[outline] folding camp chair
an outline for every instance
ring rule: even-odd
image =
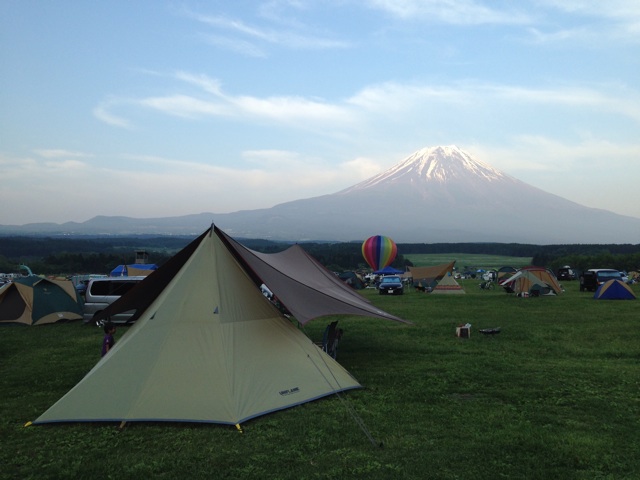
[[[335,359],[337,355],[337,348],[340,340],[343,334],[343,330],[337,328],[338,321],[334,321],[327,326],[325,330],[323,335],[322,350],[328,354]]]

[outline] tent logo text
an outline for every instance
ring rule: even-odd
[[[297,393],[301,390],[300,389],[299,387],[293,387],[295,388],[280,391],[279,394],[282,396],[284,396]]]

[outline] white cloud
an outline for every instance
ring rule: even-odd
[[[122,155],[116,160],[126,160],[127,169],[111,167],[112,162],[97,162],[89,168],[79,160],[70,159],[55,161],[50,158],[39,160],[35,157],[19,158],[0,156],[3,174],[0,180],[0,190],[16,205],[25,202],[29,205],[34,191],[38,192],[39,198],[63,198],[73,209],[60,209],[58,202],[41,202],[37,210],[28,212],[23,209],[4,209],[0,216],[0,224],[20,224],[44,221],[62,222],[71,221],[84,221],[97,215],[122,215],[136,217],[159,217],[157,205],[162,204],[160,216],[186,215],[203,211],[223,213],[247,209],[267,208],[279,203],[336,192],[379,172],[382,167],[372,160],[364,158],[351,158],[336,165],[330,165],[320,157],[310,157],[299,152],[279,150],[245,151],[241,156],[250,163],[249,167],[225,167],[177,159],[145,155]],[[109,197],[107,205],[94,200]],[[29,178],[29,185],[15,180]],[[131,198],[130,192],[135,192],[135,202]]]
[[[223,92],[219,82],[205,75],[197,75],[178,71],[173,77],[198,88],[202,91],[200,98],[183,93],[176,93],[133,100],[107,101],[101,103],[94,111],[99,112],[96,117],[114,126],[128,127],[132,124],[120,115],[111,113],[110,108],[129,109],[134,106],[142,107],[174,116],[187,118],[231,116],[260,121],[266,119],[275,120],[284,124],[297,124],[303,128],[308,128],[307,122],[333,124],[343,124],[353,121],[353,114],[345,106],[323,101],[319,99],[296,96],[274,96],[262,98],[248,95],[233,96]]]
[[[545,32],[538,28],[531,27],[527,30],[531,35],[531,39],[533,43],[540,44],[556,45],[562,42],[572,40],[576,40],[583,42],[590,40],[594,40],[596,34],[585,27],[559,30],[549,32]]]
[[[243,158],[247,159],[257,167],[253,172],[262,171],[261,179],[272,184],[281,185],[287,185],[287,189],[298,190],[299,198],[321,195],[334,192],[358,182],[378,173],[383,169],[383,164],[368,158],[360,157],[328,165],[326,160],[296,152],[276,150],[265,150],[261,151],[243,151]],[[267,189],[269,183],[261,185]],[[286,194],[289,199],[296,198]]]
[[[92,157],[93,155],[88,153],[61,149],[37,149],[33,151],[38,155],[45,158],[83,158]]]
[[[221,15],[209,15],[190,12],[189,16],[199,22],[218,31],[230,32],[231,37],[220,33],[210,34],[204,34],[202,38],[207,38],[212,44],[252,56],[265,56],[265,52],[254,44],[267,44],[297,50],[310,50],[341,49],[350,47],[350,43],[345,41],[314,34],[312,27],[295,22],[290,22],[286,26],[280,22],[273,28],[262,26],[250,25],[245,21]],[[274,20],[275,16],[266,16],[267,20]]]
[[[4,156],[0,157],[0,164],[3,169],[2,181],[3,187],[1,190],[6,193],[15,190],[22,190],[24,186],[22,183],[15,184],[6,180],[20,178],[27,178],[29,182],[33,182],[40,177],[44,180],[53,178],[52,175],[61,175],[66,179],[72,178],[77,175],[78,171],[86,166],[86,163],[78,158],[88,158],[92,155],[78,152],[71,152],[70,156],[66,150],[38,150],[37,154],[40,158],[30,156],[24,157],[16,157]]]
[[[256,27],[251,27],[247,25],[241,20],[237,20],[222,16],[210,15],[204,15],[201,14],[193,16],[196,20],[207,25],[237,32],[254,38],[271,42],[276,42],[278,37],[276,33],[263,30]]]
[[[75,169],[85,168],[87,163],[76,160],[70,159],[61,161],[45,161],[42,165],[50,170],[50,172],[60,172],[71,173]]]
[[[579,108],[597,108],[628,117],[637,121],[640,120],[640,96],[635,92],[615,86],[601,86],[601,90],[579,86],[559,86],[551,88],[539,88],[517,87],[506,85],[486,86],[480,86],[481,90],[494,94],[496,98],[501,98],[517,103],[527,103],[564,105]]]
[[[535,0],[535,3],[540,6],[544,6],[570,13],[594,17],[606,17],[627,20],[638,20],[640,17],[640,4],[635,0],[608,0],[605,2],[598,0]]]
[[[505,168],[511,168],[524,171],[529,170],[543,170],[557,172],[565,172],[578,171],[582,168],[592,168],[600,163],[598,159],[607,159],[606,169],[628,167],[638,163],[635,159],[640,158],[640,146],[615,143],[609,140],[590,136],[571,143],[551,137],[539,135],[520,135],[511,139],[505,147],[497,148],[491,147],[479,148],[483,150],[483,154],[495,160]],[[601,177],[596,178],[600,181]]]
[[[482,1],[468,0],[370,0],[369,3],[371,7],[385,11],[396,17],[406,20],[416,21],[439,22],[456,25],[503,24],[527,24],[531,22],[530,16],[513,8],[501,10],[485,5]]]
[[[548,19],[545,27],[537,28],[531,30],[535,41],[554,45],[558,42],[571,41],[578,41],[592,49],[597,49],[612,41],[619,43],[637,43],[640,39],[640,3],[635,0],[610,0],[605,2],[597,0],[535,0],[534,4],[540,8],[547,9],[546,15]],[[570,29],[552,30],[558,13],[570,15],[573,22],[581,25]],[[550,31],[542,32],[543,28]]]
[[[131,129],[132,125],[128,120],[112,113],[112,110],[117,106],[124,102],[116,101],[112,99],[108,99],[97,105],[93,110],[93,115],[99,120],[110,125],[127,129]]]
[[[201,36],[202,40],[212,46],[226,50],[235,52],[245,56],[259,58],[266,58],[267,54],[264,49],[252,42],[247,41],[235,38],[231,38],[219,35],[209,34],[202,34]]]
[[[101,178],[96,178],[95,173],[86,168],[86,164],[77,158],[90,156],[75,151],[76,158],[63,158],[64,150],[40,150],[37,157],[32,156],[20,157],[0,155],[0,164],[2,171],[0,178],[0,186],[6,206],[12,207],[0,209],[0,224],[22,224],[34,222],[61,222],[70,221],[69,217],[77,214],[76,207],[90,209],[93,204],[90,200],[99,193]],[[34,202],[36,194],[38,201]]]
[[[561,107],[565,115],[582,111],[596,114],[594,120],[606,114],[617,115],[635,122],[640,121],[640,93],[623,85],[605,84],[588,86],[559,84],[546,87],[534,87],[476,82],[471,81],[442,84],[388,82],[365,87],[350,97],[330,101],[306,96],[272,96],[232,95],[224,91],[219,81],[208,76],[181,71],[172,75],[185,85],[197,88],[195,95],[181,91],[165,95],[109,103],[124,112],[136,107],[184,118],[199,119],[218,117],[234,118],[238,121],[258,125],[268,121],[269,125],[312,131],[317,135],[339,136],[346,137],[355,132],[364,133],[375,124],[399,127],[404,124],[413,128],[426,120],[433,121],[434,115],[451,119],[456,113],[464,118],[504,117],[517,108],[527,109],[526,122],[537,121],[542,129],[549,109]],[[132,124],[123,118],[124,113],[113,114],[106,110],[107,101],[101,107],[105,117],[121,119],[117,126]],[[546,108],[547,113],[535,109]]]
[[[229,115],[231,113],[228,108],[221,104],[216,102],[198,99],[190,96],[179,94],[161,97],[151,97],[142,99],[138,101],[139,105],[171,115],[182,117],[213,116]]]
[[[251,116],[275,119],[287,123],[305,120],[311,121],[336,122],[344,123],[350,119],[351,115],[346,109],[339,105],[301,97],[288,96],[260,98],[250,96],[240,96],[232,99],[233,104],[242,112]]]
[[[388,167],[388,158],[383,161],[365,157],[359,157],[340,164],[340,175],[352,180],[345,186],[350,186],[367,179],[379,173],[380,173]],[[402,157],[397,156],[398,160]]]
[[[472,99],[472,91],[467,87],[462,87],[435,85],[406,84],[394,82],[388,82],[383,84],[365,87],[347,100],[347,103],[358,107],[370,112],[392,112],[415,108],[418,102],[422,103],[426,101],[434,100],[457,104],[466,103]]]
[[[24,189],[24,184],[14,181],[24,178],[29,178],[28,175],[33,171],[37,172],[38,168],[38,163],[33,157],[15,157],[0,155],[0,165],[2,168],[2,176],[0,176],[0,183],[1,189],[5,198],[12,199],[11,191],[16,190],[20,191]]]
[[[348,103],[370,112],[384,113],[408,111],[414,109],[423,109],[426,105],[435,103],[461,107],[470,112],[473,108],[499,110],[502,106],[495,103],[499,101],[515,106],[538,105],[561,105],[578,109],[582,108],[597,109],[625,116],[636,121],[640,120],[640,93],[615,85],[603,85],[590,87],[561,85],[546,88],[467,82],[463,82],[447,85],[423,85],[390,83],[365,88],[349,99]]]
[[[147,176],[145,184],[154,186],[146,191],[144,187],[135,191],[142,204],[147,200],[152,202],[158,191],[171,192],[172,201],[168,208],[170,213],[176,215],[194,213],[194,205],[198,205],[198,209],[218,213],[230,212],[246,209],[267,208],[279,203],[333,192],[337,190],[336,181],[347,186],[351,182],[360,181],[362,172],[349,167],[345,168],[330,166],[315,159],[309,159],[296,152],[272,151],[253,151],[244,153],[243,157],[253,159],[253,166],[249,168],[229,168],[175,161],[162,160],[163,167],[157,175]]]
[[[202,90],[207,93],[213,94],[214,96],[223,97],[221,86],[221,82],[217,79],[215,79],[203,74],[194,74],[183,71],[179,71],[175,73],[175,78],[184,82],[198,87]]]

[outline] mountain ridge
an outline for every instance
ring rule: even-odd
[[[15,233],[124,235],[129,234],[198,235],[213,223],[230,235],[241,238],[259,238],[289,241],[347,241],[362,240],[374,234],[384,234],[401,243],[429,243],[486,242],[552,244],[575,243],[634,243],[640,231],[640,219],[583,206],[525,183],[477,159],[454,145],[422,148],[385,171],[336,193],[286,202],[268,208],[220,214],[206,212],[182,216],[139,219],[128,217],[97,216],[85,222],[28,224],[23,226],[0,226],[0,234]]]

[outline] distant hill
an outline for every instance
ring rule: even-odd
[[[28,234],[197,235],[214,223],[233,237],[270,239],[280,241],[344,241],[363,240],[371,235],[382,234],[392,237],[397,243],[488,242],[540,244],[587,243],[637,243],[640,231],[640,219],[616,214],[605,210],[589,208],[539,189],[501,172],[454,146],[439,146],[419,150],[386,171],[360,183],[337,193],[283,203],[270,208],[235,212],[225,214],[203,213],[184,216],[146,219],[100,216],[81,223],[70,222],[62,224],[44,223],[15,226],[0,226],[0,234]]]

